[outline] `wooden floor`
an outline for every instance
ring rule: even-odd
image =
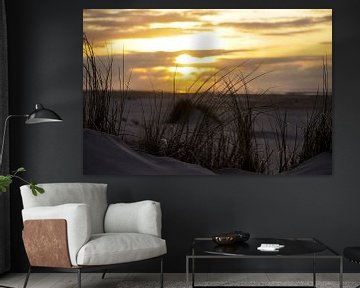
[[[103,287],[110,288],[123,287],[120,283],[127,283],[124,287],[132,287],[131,283],[141,283],[141,281],[149,282],[153,281],[157,282],[159,278],[159,274],[151,274],[153,273],[141,274],[109,273],[103,281],[101,278],[101,273],[83,273],[82,278],[82,284],[83,288]],[[270,273],[272,274],[261,273],[221,274],[213,273],[211,274],[199,274],[197,280],[200,281],[220,281],[229,279],[234,280],[249,279],[261,283],[265,283],[268,281],[312,281],[312,274],[302,273],[297,274],[289,273]],[[32,273],[27,288],[73,288],[77,287],[76,277],[76,273]],[[16,274],[10,273],[0,276],[0,285],[8,286],[16,288],[22,288],[24,283],[25,275],[20,273]],[[171,283],[177,283],[176,287],[185,287],[185,274],[165,274],[165,288],[169,286],[172,287]],[[317,274],[317,281],[338,281],[338,274],[332,273],[321,273]],[[344,283],[352,282],[360,284],[360,273],[346,273],[344,276]]]

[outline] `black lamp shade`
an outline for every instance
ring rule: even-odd
[[[51,110],[43,107],[44,106],[40,104],[36,104],[35,106],[35,110],[29,114],[26,121],[24,122],[27,124],[34,124],[50,122],[61,122],[63,121],[61,117],[58,114]]]

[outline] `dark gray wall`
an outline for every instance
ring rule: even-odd
[[[109,184],[109,202],[153,199],[161,202],[163,211],[163,235],[167,241],[169,251],[166,264],[166,271],[179,272],[185,269],[185,255],[194,236],[207,236],[220,231],[243,229],[257,236],[294,237],[317,237],[340,251],[346,245],[360,245],[360,189],[359,156],[360,129],[359,60],[360,2],[356,0],[348,1],[311,0],[303,1],[229,1],[196,1],[183,7],[180,1],[151,1],[86,0],[80,1],[64,0],[58,1],[36,0],[28,1],[8,0],[10,72],[10,100],[12,113],[25,113],[31,110],[34,103],[42,103],[56,110],[66,121],[60,125],[38,125],[25,127],[22,121],[13,121],[11,126],[11,164],[13,168],[23,165],[30,171],[27,176],[40,182],[55,182],[74,181],[105,182]],[[165,7],[192,8],[198,7],[221,8],[333,8],[334,18],[334,131],[334,141],[333,176],[321,177],[132,177],[83,176],[82,168],[82,9],[91,7],[106,8],[161,8]],[[27,263],[21,239],[21,199],[15,183],[11,190],[12,232],[12,271],[23,271]],[[143,265],[131,265],[124,268],[133,271],[149,271],[155,269],[154,263]],[[247,266],[276,270],[285,265],[269,266],[259,262]],[[359,267],[347,265],[346,269],[356,269]],[[221,269],[228,269],[231,265],[222,265]]]

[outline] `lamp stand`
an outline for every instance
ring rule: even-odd
[[[2,140],[2,144],[0,154],[0,169],[2,166],[3,157],[5,142],[6,142],[7,130],[8,123],[11,118],[18,117],[28,117],[28,115],[27,114],[24,114],[20,115],[10,115],[6,117],[4,124],[3,135]],[[2,287],[1,285],[0,287]]]

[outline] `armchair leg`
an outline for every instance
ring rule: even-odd
[[[81,269],[77,269],[77,276],[78,288],[81,288]]]
[[[29,278],[31,273],[31,265],[30,265],[27,273],[23,287],[24,288],[26,288],[28,283]]]
[[[105,276],[107,272],[107,270],[104,270],[103,274],[102,275],[101,279],[105,279]]]
[[[160,268],[160,287],[163,288],[164,286],[163,282],[164,282],[163,267],[163,257],[161,257]]]

